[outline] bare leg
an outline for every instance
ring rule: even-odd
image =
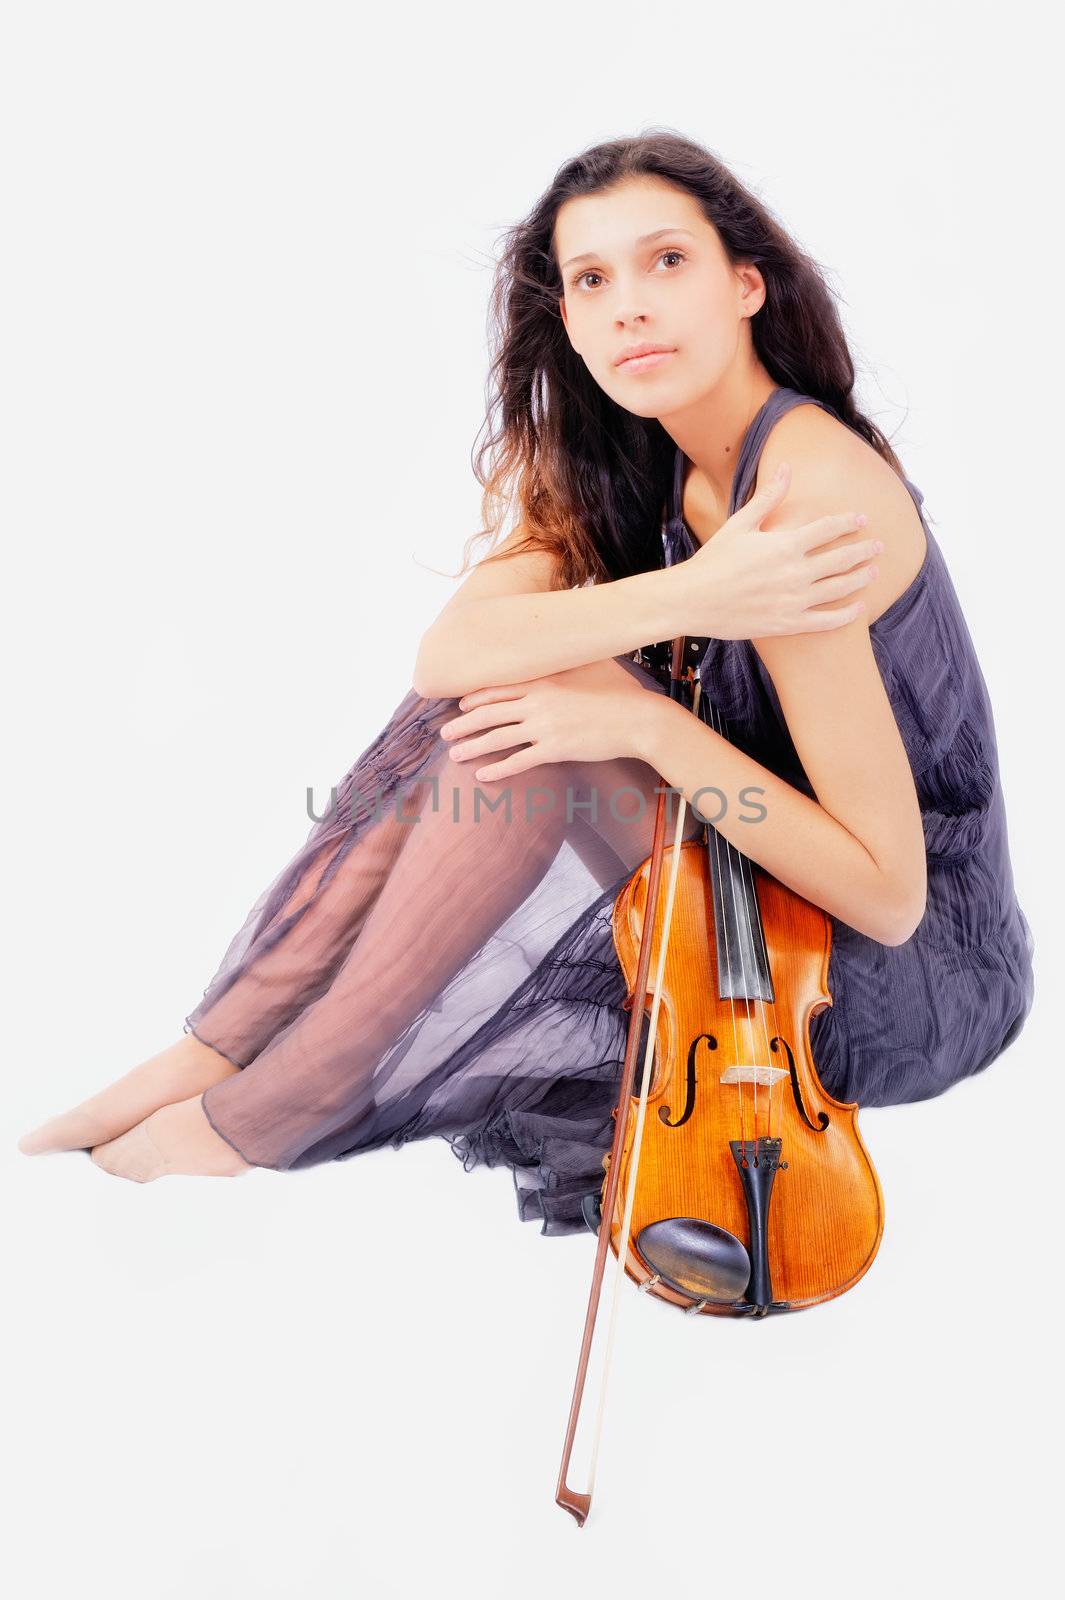
[[[174,1174],[236,1176],[251,1170],[250,1164],[210,1126],[198,1094],[176,1105],[165,1105],[120,1137],[94,1147],[91,1159],[105,1171],[141,1183]],[[596,827],[578,818],[569,829],[570,842],[590,871],[604,887],[616,881],[620,873],[632,870],[650,846],[645,824],[642,828],[633,819],[619,820],[604,812]],[[605,789],[627,783],[643,789],[648,808],[647,771],[617,762],[602,764],[599,775]],[[533,875],[544,867],[542,855]],[[556,834],[549,849],[558,847]],[[413,1002],[408,988],[407,1007]],[[450,897],[446,892],[442,896],[445,905]],[[393,863],[398,851],[389,852]]]
[[[21,1137],[18,1148],[26,1154],[90,1148],[126,1132],[160,1107],[188,1099],[240,1069],[206,1044],[190,1034],[132,1069],[105,1089]]]
[[[541,881],[567,834],[582,835],[582,859],[588,860],[590,833],[605,833],[590,869],[598,881],[611,881],[646,858],[653,830],[655,773],[644,762],[546,763],[509,779],[514,825],[499,814],[478,815],[470,793],[477,787],[472,762],[442,764],[440,809],[423,808],[345,959],[328,987],[235,1078],[211,1087],[202,1098],[211,1123],[248,1162],[282,1169],[319,1160],[391,1118],[393,1096],[402,1089],[404,1077],[387,1058],[402,1034]],[[597,785],[601,800],[599,821],[570,823],[562,798],[569,783],[583,798]],[[609,798],[624,784],[633,787],[636,816],[631,822],[609,820]],[[544,788],[557,802],[542,812],[527,805],[528,791]],[[236,988],[225,999],[239,1003]]]
[[[258,1036],[275,1032],[309,970],[327,973],[349,944],[411,830],[386,816],[373,835],[372,848],[359,847],[323,889],[318,882],[328,858],[312,863],[277,914],[279,920],[292,917],[309,898],[317,897],[316,916],[293,934],[276,953],[256,964],[254,976],[241,989],[237,1007],[224,997],[211,1013],[212,1029],[225,1037],[228,1048],[242,1056],[232,1060],[191,1032],[95,1094],[22,1136],[18,1149],[27,1154],[99,1147],[132,1129],[158,1109],[199,1095],[213,1084],[239,1070],[256,1049]],[[240,1028],[229,1013],[239,1012]]]
[[[563,823],[556,814],[515,830],[500,830],[489,816],[479,828],[455,827],[423,811],[416,829],[383,822],[355,845],[323,887],[319,885],[324,857],[311,876],[288,888],[275,921],[285,923],[284,938],[271,943],[205,1011],[206,1035],[217,1039],[218,1051],[191,1036],[66,1115],[26,1138],[38,1148],[93,1148],[93,1160],[105,1170],[143,1182],[168,1172],[230,1175],[248,1170],[249,1161],[285,1167],[306,1142],[300,1119],[311,1128],[357,1110],[375,1063],[404,1026],[543,875],[567,830],[575,847],[603,886],[639,863],[649,849],[654,800],[650,795],[642,822],[620,822],[604,813],[594,825]],[[621,782],[645,794],[655,775],[641,762],[606,762],[533,770],[526,781],[558,788],[565,777],[594,778],[606,795]],[[442,748],[437,766],[446,789],[462,793],[465,820],[474,763],[451,764]],[[240,1094],[230,1101],[225,1080],[240,1077]],[[165,1059],[181,1049],[193,1054],[179,1063]],[[306,902],[306,917],[286,922]],[[359,1018],[359,1040],[352,1037],[352,1018]],[[525,783],[512,785],[520,803]],[[221,1102],[204,1092],[219,1087]]]
[[[434,993],[442,962],[456,963],[493,931],[508,903],[519,901],[540,878],[557,851],[566,826],[562,815],[538,816],[530,826],[509,826],[490,814],[478,826],[472,823],[472,765],[446,762],[446,746],[442,751],[444,802],[436,812],[422,806],[417,826],[407,825],[394,842],[387,821],[363,845],[361,853],[374,867],[350,857],[332,883],[348,882],[349,898],[319,896],[313,921],[299,923],[301,946],[318,950],[338,913],[345,924],[365,925],[365,939],[357,937],[358,960],[348,959],[327,989],[328,1001],[309,1006],[287,1051],[268,1047],[242,1072],[227,1061],[228,1075],[279,1086],[289,1074],[288,1059],[302,1064],[309,1053],[314,1060],[316,1082],[306,1084],[307,1116],[314,1117],[337,1033],[347,1042],[367,992],[375,999],[359,1022],[360,1055],[375,1060],[407,1019]],[[167,1174],[236,1175],[250,1169],[248,1160],[210,1124],[198,1095],[188,1100],[185,1088],[179,1104],[162,1106],[114,1139],[97,1142],[91,1157],[105,1171],[141,1183]],[[277,947],[207,1015],[207,1025],[225,1028],[227,1045],[238,1039],[241,1051],[262,1027],[260,1006],[287,1006],[294,953]],[[492,839],[500,843],[498,869],[485,874],[479,883],[468,881],[469,863],[492,858]],[[398,966],[394,923],[401,914],[411,923]],[[547,776],[558,782],[558,769],[540,769],[525,783],[540,785]],[[452,822],[452,795],[460,799],[461,826]],[[269,1125],[276,1109],[269,1095],[262,1113]],[[455,945],[456,908],[461,908],[462,940]],[[245,1121],[257,1102],[245,1095],[242,1106]],[[514,786],[523,802],[526,784]],[[359,914],[353,917],[352,900],[358,900]]]

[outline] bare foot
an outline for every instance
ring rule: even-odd
[[[26,1134],[19,1141],[19,1150],[30,1155],[63,1150],[86,1149],[114,1139],[137,1125],[157,1109],[198,1094],[240,1068],[189,1033],[173,1045],[136,1066],[105,1089]]]
[[[164,1106],[120,1136],[93,1148],[91,1154],[93,1162],[109,1173],[143,1183],[167,1174],[225,1176],[236,1176],[250,1170],[250,1165],[211,1127],[197,1095],[182,1102]]]

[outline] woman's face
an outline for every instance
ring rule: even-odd
[[[639,416],[665,418],[701,400],[747,352],[741,342],[750,335],[743,325],[765,302],[764,280],[756,266],[732,266],[715,231],[692,196],[657,178],[627,178],[609,191],[566,200],[555,219],[554,244],[563,284],[561,313],[570,341],[601,388],[626,410]],[[668,346],[671,352],[658,360],[617,364],[626,347],[644,342]]]

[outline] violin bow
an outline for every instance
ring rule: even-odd
[[[687,801],[680,793],[661,937],[620,1238],[622,1247],[617,1252],[607,1344],[603,1363],[587,1490],[573,1490],[566,1481],[582,1401],[599,1304],[619,1179],[619,1156],[628,1119],[621,1113],[630,1103],[646,999],[651,946],[658,904],[665,833],[665,786],[659,785],[647,894],[625,1053],[604,1195],[589,1300],[556,1492],[556,1503],[572,1514],[581,1527],[589,1514],[604,1416],[606,1393],[634,1198],[645,1113],[655,1047],[662,982],[680,860]],[[681,700],[683,678],[680,671],[686,636],[674,638],[669,691],[671,699]],[[691,667],[686,675],[693,685],[692,709],[697,715],[702,683]]]

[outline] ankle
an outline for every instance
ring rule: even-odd
[[[236,1065],[220,1052],[190,1032],[182,1035],[174,1047],[175,1050],[181,1050],[185,1059],[191,1062],[205,1062],[224,1065],[227,1069],[236,1070]]]

